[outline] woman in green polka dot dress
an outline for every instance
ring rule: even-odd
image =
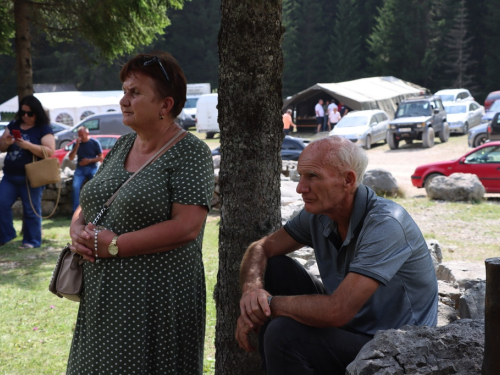
[[[84,256],[84,293],[81,301],[67,368],[67,375],[82,374],[201,374],[203,370],[203,355],[206,295],[202,257],[202,244],[205,221],[209,210],[214,187],[213,164],[210,151],[206,144],[191,134],[185,132],[173,142],[171,147],[120,190],[118,196],[95,228],[91,223],[116,189],[181,130],[175,119],[181,111],[186,100],[186,79],[176,61],[169,54],[159,53],[154,55],[138,55],[123,66],[120,75],[123,85],[124,95],[120,102],[124,124],[136,131],[120,138],[103,162],[95,177],[87,183],[81,191],[80,206],[75,212],[70,229],[73,251]]]

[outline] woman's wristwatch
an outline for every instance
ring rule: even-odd
[[[274,297],[275,296],[269,296],[267,297],[268,303],[268,305],[271,306],[271,302]]]
[[[108,250],[109,254],[113,257],[117,257],[119,250],[117,243],[118,237],[120,236],[114,236],[109,246],[108,245]]]

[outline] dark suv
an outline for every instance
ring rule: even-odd
[[[423,147],[428,148],[433,147],[434,143],[434,137],[438,136],[441,142],[447,142],[450,133],[449,126],[446,120],[446,113],[440,98],[436,96],[430,97],[418,97],[405,100],[401,102],[395,115],[395,119],[390,122],[387,141],[391,149],[398,149],[400,140],[404,140],[407,143],[412,143],[414,139],[423,141]]]

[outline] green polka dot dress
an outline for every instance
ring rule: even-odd
[[[96,263],[84,262],[84,296],[81,300],[66,375],[113,374],[202,374],[205,319],[206,294],[202,252],[204,225],[197,238],[184,246],[167,252],[123,258],[103,259]],[[171,219],[172,202],[210,207],[214,187],[213,164],[210,151],[206,144],[190,134],[188,134],[152,164],[145,169],[123,188],[99,224],[119,234],[135,231]],[[103,205],[113,193],[131,174],[124,169],[124,161],[136,137],[135,132],[121,137],[107,156],[96,175],[82,189],[80,202],[87,222],[93,221]]]

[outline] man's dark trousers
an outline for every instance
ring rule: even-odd
[[[351,332],[338,328],[317,328],[305,325],[287,317],[276,317],[262,326],[259,333],[259,348],[263,363],[263,369],[270,375],[344,374],[348,364],[352,362],[364,344],[371,340],[372,336]],[[296,261],[286,256],[278,256],[268,260],[265,277],[265,288],[272,296],[287,295],[326,294],[324,287],[318,279],[310,274]]]

